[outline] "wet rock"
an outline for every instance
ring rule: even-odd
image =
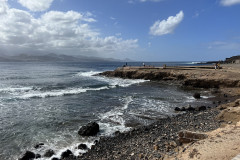
[[[89,149],[88,148],[86,144],[80,144],[79,146],[78,144],[78,149],[85,150]]]
[[[177,111],[182,111],[181,108],[177,107],[176,106],[174,110]]]
[[[207,109],[206,106],[201,106],[196,109],[199,111],[203,111]]]
[[[41,158],[41,155],[40,154],[36,154],[35,157],[37,159]]]
[[[97,140],[95,140],[94,142],[95,146],[99,141]]]
[[[40,148],[45,144],[43,143],[39,143],[35,145],[34,148],[36,149]]]
[[[73,153],[69,150],[67,150],[61,154],[61,159],[65,159],[71,157],[73,157]]]
[[[44,155],[44,157],[50,157],[54,155],[56,153],[51,149],[50,149],[46,151]]]
[[[196,99],[200,99],[201,98],[200,93],[194,93],[193,97]]]
[[[116,131],[114,134],[114,135],[118,135],[122,133],[120,131]]]
[[[78,134],[82,136],[95,136],[99,131],[99,126],[96,122],[92,122],[90,123],[85,126],[83,126],[79,129]]]
[[[35,153],[34,153],[30,151],[26,151],[22,158],[18,159],[21,160],[32,160],[36,157]]]
[[[195,108],[191,107],[191,105],[189,105],[186,109],[186,111],[195,111]]]
[[[187,108],[183,107],[182,106],[181,111],[186,111],[186,109]]]

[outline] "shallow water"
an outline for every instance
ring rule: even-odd
[[[83,151],[74,149],[78,144],[85,143],[90,146],[97,137],[87,138],[82,137],[77,134],[79,128],[91,121],[97,121],[100,125],[100,132],[98,136],[109,135],[118,130],[122,131],[126,131],[135,126],[140,125],[146,125],[151,123],[157,119],[175,114],[173,110],[177,106],[184,106],[188,104],[209,104],[208,97],[211,96],[208,92],[203,92],[204,98],[196,101],[192,96],[195,91],[184,90],[178,86],[142,80],[133,80],[114,78],[109,78],[92,75],[107,70],[112,70],[124,64],[125,63],[0,63],[0,160],[10,160],[19,158],[24,151],[29,150],[42,154],[46,150],[50,148],[56,151],[58,157],[63,150],[69,148],[76,154]],[[36,150],[32,147],[39,142],[43,142],[45,144],[43,148]],[[151,65],[157,65],[162,66],[162,63],[155,63]],[[130,64],[128,65],[136,65],[136,63]]]

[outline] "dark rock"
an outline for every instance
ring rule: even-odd
[[[201,106],[196,109],[199,111],[203,111],[207,109],[206,106]]]
[[[118,135],[122,133],[120,131],[116,131],[114,134],[114,135]]]
[[[41,155],[40,154],[36,154],[35,157],[36,159],[41,158]]]
[[[94,142],[95,146],[99,141],[97,140],[95,140]]]
[[[25,151],[27,152],[23,155],[23,157],[18,160],[31,160],[35,158],[36,156],[33,152],[29,151]]]
[[[174,110],[177,111],[182,111],[181,108],[177,107],[176,106]]]
[[[50,160],[59,160],[61,159],[55,157]]]
[[[90,123],[85,126],[83,126],[79,129],[78,134],[82,136],[95,136],[99,131],[99,126],[96,122],[92,122]]]
[[[78,149],[85,150],[89,149],[88,148],[86,144],[80,144],[79,146],[78,144]]]
[[[182,106],[181,111],[186,111],[186,109],[187,108],[183,107]]]
[[[195,111],[195,108],[194,108],[190,106],[189,105],[186,109],[186,111]]]
[[[61,159],[63,159],[68,158],[73,156],[73,153],[69,150],[67,150],[61,154]]]
[[[197,99],[201,98],[200,93],[194,93],[193,97],[196,99]]]
[[[50,157],[54,155],[56,153],[52,150],[50,149],[46,151],[44,155],[44,157]]]
[[[40,143],[38,144],[37,144],[33,147],[36,149],[41,148],[44,144],[45,143]]]

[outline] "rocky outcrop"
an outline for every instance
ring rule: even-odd
[[[89,149],[88,148],[86,144],[80,144],[79,146],[78,144],[78,149],[85,150]]]
[[[51,149],[50,149],[46,151],[44,155],[44,157],[51,157],[56,153]]]
[[[200,140],[204,139],[208,137],[206,134],[195,132],[183,130],[184,131],[180,131],[178,134],[179,140],[179,142],[183,143],[187,143]]]
[[[90,123],[85,126],[83,126],[79,129],[78,134],[82,136],[95,136],[99,131],[99,126],[96,122],[92,122]]]
[[[108,71],[98,74],[100,75],[110,77],[115,77],[133,79],[141,79],[159,81],[177,81],[181,82],[184,86],[191,86],[197,88],[210,88],[231,87],[240,87],[240,81],[238,77],[237,73],[229,72],[227,72],[223,74],[220,72],[215,72],[215,70],[214,69],[210,70],[204,70],[192,69],[186,70],[188,69],[182,69],[177,67],[173,69],[166,69],[154,68],[149,69],[147,68],[142,68],[130,67],[126,69],[124,68],[119,68],[113,71]],[[231,77],[233,78],[228,78]]]
[[[36,159],[36,157],[35,153],[34,153],[30,151],[26,151],[24,155],[23,154],[23,158],[22,156],[19,160],[33,160],[35,157]]]
[[[98,74],[101,75],[109,77],[117,77],[121,78],[136,79],[154,80],[184,80],[186,77],[182,74],[172,74],[169,72],[162,71],[158,70],[147,71],[137,70],[124,70],[118,69],[114,71],[108,71]]]
[[[61,154],[61,158],[62,160],[67,159],[75,159],[75,157],[71,151],[69,150],[67,150]]]
[[[45,143],[39,143],[35,145],[34,148],[37,149],[41,148],[44,144]]]

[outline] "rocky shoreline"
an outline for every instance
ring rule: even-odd
[[[104,137],[88,152],[82,155],[79,159],[137,159],[178,159],[177,157],[180,153],[184,153],[193,142],[188,145],[182,145],[179,139],[178,131],[187,130],[201,132],[205,132],[214,130],[224,125],[233,123],[229,119],[225,120],[223,114],[228,111],[221,111],[227,109],[229,104],[235,107],[239,106],[239,101],[234,101],[240,96],[239,91],[240,81],[239,72],[235,72],[231,67],[225,66],[222,70],[204,69],[194,69],[188,68],[180,69],[178,68],[174,69],[144,68],[119,68],[114,71],[109,71],[101,73],[100,75],[111,77],[115,77],[137,79],[144,79],[162,81],[174,81],[185,86],[190,86],[196,88],[214,88],[216,94],[218,93],[216,98],[212,99],[213,103],[217,108],[213,107],[202,111],[190,110],[183,114],[180,114],[175,117],[171,117],[164,119],[162,119],[148,126],[145,126],[138,128],[126,133],[118,133],[113,137]],[[194,148],[188,157],[190,159],[196,157],[195,153],[199,154]],[[237,65],[237,70],[240,68]]]
[[[161,119],[148,126],[143,126],[138,128],[134,128],[130,131],[125,133],[116,132],[112,137],[102,137],[86,153],[82,154],[77,157],[72,154],[71,151],[65,151],[60,159],[64,160],[72,160],[76,159],[78,160],[121,159],[169,159],[169,156],[173,158],[186,151],[194,142],[184,146],[179,139],[178,133],[183,130],[202,132],[206,132],[214,130],[228,123],[232,123],[231,118],[231,114],[225,113],[228,117],[227,120],[223,112],[227,109],[229,104],[239,98],[240,92],[239,88],[240,86],[240,81],[239,72],[232,71],[232,70],[224,66],[222,70],[215,70],[207,67],[205,68],[164,68],[147,68],[122,67],[124,68],[119,68],[114,71],[109,71],[99,74],[103,76],[136,79],[145,79],[157,81],[165,81],[195,88],[212,88],[213,92],[217,97],[211,99],[212,103],[211,107],[202,106],[197,109],[192,108],[188,109],[178,108],[174,110],[179,113],[178,116]],[[240,105],[235,103],[231,106],[235,107]],[[199,95],[192,95],[196,98],[199,98]],[[83,143],[81,147],[87,149]],[[52,160],[57,160],[57,158],[52,158]]]
[[[167,155],[174,155],[177,151],[177,147],[182,145],[178,140],[178,132],[182,130],[189,130],[203,132],[213,130],[219,127],[222,121],[218,121],[214,118],[220,113],[216,108],[212,108],[204,111],[190,111],[183,114],[180,114],[175,117],[169,117],[158,121],[148,126],[144,126],[139,128],[133,129],[132,131],[125,133],[121,133],[117,132],[114,137],[102,137],[98,143],[88,152],[79,157],[78,159],[92,160],[109,159],[163,159]]]

